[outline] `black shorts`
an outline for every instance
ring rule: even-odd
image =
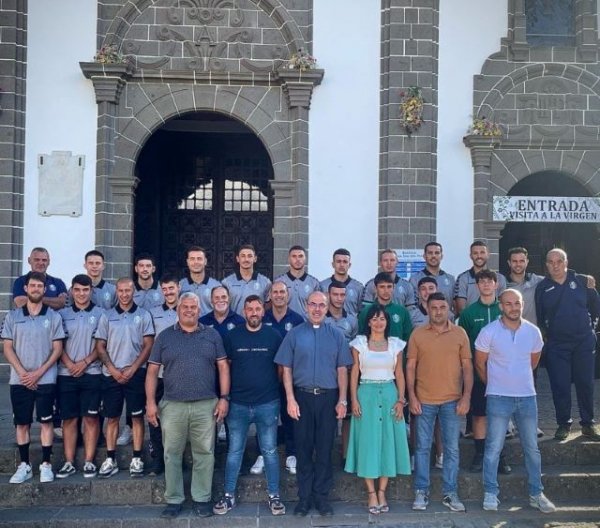
[[[485,395],[486,387],[477,377],[474,381],[471,397],[471,412],[473,416],[482,417],[486,417],[486,402],[487,400]]]
[[[103,416],[110,418],[120,417],[123,409],[124,402],[126,402],[126,415],[136,418],[139,417],[143,418],[145,411],[145,385],[146,369],[140,368],[126,384],[121,384],[116,381],[110,376],[102,375],[101,389],[103,412]]]
[[[35,405],[37,421],[41,423],[52,423],[53,419],[53,408],[56,391],[56,384],[40,384],[34,391],[22,385],[10,385],[10,396],[13,412],[14,425],[30,425],[33,421],[33,411]]]
[[[101,374],[84,374],[80,377],[64,376],[57,376],[58,399],[61,419],[65,420],[82,417],[98,417],[100,404],[100,388]]]

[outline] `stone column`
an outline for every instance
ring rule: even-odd
[[[106,278],[113,279],[131,275],[131,269],[133,245],[133,224],[134,190],[138,180],[126,176],[115,174],[115,160],[116,120],[120,96],[127,81],[135,71],[131,64],[79,63],[86,78],[90,79],[94,86],[98,108],[97,160],[96,171],[96,248],[103,252],[107,261]]]
[[[15,278],[21,274],[23,255],[24,193],[25,121],[26,68],[27,52],[27,0],[17,0],[3,3],[0,14],[3,30],[0,45],[0,72],[0,81],[2,88],[0,95],[0,313],[12,308],[12,288]]]
[[[282,83],[282,89],[288,103],[291,132],[291,181],[273,181],[272,185],[275,195],[274,242],[274,276],[284,272],[287,267],[287,254],[290,246],[297,244],[309,248],[308,228],[309,162],[309,110],[314,87],[320,83],[324,74],[322,70],[309,70],[304,72],[297,70],[281,70],[276,74]]]
[[[435,239],[436,230],[437,136],[438,39],[439,0],[382,0],[381,110],[379,200],[379,248],[421,248],[429,241]],[[424,122],[418,131],[409,136],[400,122],[400,92],[412,86],[420,87],[425,101]]]
[[[473,168],[474,170],[474,239],[482,239],[486,240],[490,231],[491,220],[490,213],[490,201],[491,159],[493,150],[500,144],[500,138],[475,135],[468,135],[463,138],[464,145],[470,148]],[[490,252],[495,251],[495,258],[497,262],[499,231],[498,232],[495,249],[490,245]]]

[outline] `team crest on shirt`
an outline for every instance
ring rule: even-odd
[[[235,324],[234,324],[230,322],[230,323],[227,324],[227,329],[229,330],[233,330],[231,329],[235,328]]]
[[[304,284],[304,289],[305,293],[309,293],[310,289],[310,287],[307,283],[305,286]]]
[[[400,321],[400,316],[398,314],[394,314],[392,315],[392,319],[395,323],[399,323]]]
[[[154,300],[158,300],[159,299],[159,295],[158,291],[157,291],[153,293]]]
[[[56,286],[54,284],[50,284],[48,287],[49,290],[54,292],[55,291],[57,290]]]
[[[96,322],[96,317],[92,315],[92,316],[89,317],[88,323],[93,326]]]
[[[204,293],[203,291],[203,295],[206,299],[210,299],[210,291],[209,289],[205,289]]]
[[[572,289],[576,289],[577,287],[577,285],[575,281],[571,281],[569,284],[569,287]]]
[[[45,329],[48,329],[50,326],[50,321],[47,319],[45,319],[43,325]]]
[[[285,324],[285,328],[286,332],[291,330],[292,328],[292,324],[289,322]]]
[[[111,296],[110,292],[105,292],[103,295],[103,296],[106,301],[110,301],[111,297]]]
[[[255,282],[254,284],[254,288],[255,290],[259,290],[260,288],[260,286],[258,282]]]
[[[348,322],[346,321],[342,321],[340,324],[346,331],[350,329],[350,326]]]
[[[347,293],[348,296],[351,297],[355,297],[356,293],[354,290],[348,290]]]
[[[444,283],[446,286],[449,285],[449,280],[446,276],[444,279]]]
[[[139,315],[135,315],[137,316],[134,316],[134,323],[136,324],[140,324],[141,322],[141,317]]]

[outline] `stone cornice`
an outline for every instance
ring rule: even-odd
[[[468,135],[463,138],[463,142],[471,151],[472,164],[474,168],[481,167],[490,167],[491,163],[491,156],[493,151],[501,142],[501,138],[477,135]]]
[[[130,63],[122,64],[105,64],[94,62],[80,62],[80,67],[85,77],[91,80],[94,87],[97,103],[106,102],[118,104],[121,92],[126,82],[133,74],[135,69]]]

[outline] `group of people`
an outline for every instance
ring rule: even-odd
[[[515,247],[508,252],[509,276],[489,270],[487,244],[476,240],[469,249],[473,266],[455,278],[441,268],[443,247],[435,241],[424,246],[425,268],[405,280],[396,273],[398,258],[392,249],[380,253],[380,272],[364,286],[349,275],[351,256],[346,248],[334,251],[331,277],[320,281],[306,272],[306,251],[300,245],[289,248],[287,272],[272,281],[255,270],[256,252],[249,244],[238,248],[236,272],[219,281],[207,275],[207,253],[198,246],[187,250],[188,275],[182,279],[168,273],[156,281],[154,257],[146,254],[135,257],[135,278],[121,278],[114,285],[103,279],[104,255],[95,249],[84,255],[84,273],[73,277],[69,291],[62,281],[46,273],[51,260],[46,248],[34,248],[28,260],[32,271],[14,281],[14,309],[7,314],[1,329],[5,356],[11,367],[10,388],[20,463],[10,482],[19,484],[32,478],[29,449],[34,407],[41,426],[42,463],[39,469],[41,483],[55,479],[52,467],[53,417],[57,409],[62,423],[65,462],[55,477],[66,478],[77,472],[75,461],[77,437],[82,433],[84,449],[83,477],[110,477],[118,472],[116,445],[123,405],[133,433],[133,453],[129,469],[131,477],[165,472],[165,506],[162,517],[173,518],[180,513],[184,499],[182,462],[185,445],[190,442],[193,458],[191,494],[197,516],[224,515],[236,505],[235,494],[250,425],[255,424],[260,454],[250,472],[266,473],[268,502],[272,515],[286,514],[280,494],[278,423],[283,431],[286,470],[296,475],[299,499],[293,514],[305,517],[313,507],[324,517],[334,512],[328,498],[333,485],[332,451],[338,423],[341,419],[344,469],[365,479],[368,512],[375,515],[389,511],[386,493],[389,478],[414,473],[414,510],[425,510],[429,501],[430,453],[435,438],[435,466],[442,469],[443,504],[454,512],[466,510],[458,495],[459,440],[464,415],[475,443],[472,471],[484,471],[484,510],[498,509],[498,474],[512,471],[501,453],[509,421],[515,420],[524,453],[530,505],[548,513],[556,508],[542,491],[534,374],[544,348],[558,425],[554,438],[565,441],[571,431],[571,379],[576,385],[583,436],[600,441],[593,410],[595,327],[600,311],[594,279],[569,270],[566,252],[555,248],[546,255],[547,278],[527,272],[527,249]],[[216,424],[225,422],[228,442],[223,495],[214,505],[211,500]],[[99,468],[95,465],[96,447],[103,428],[108,455]],[[146,416],[149,428],[151,461],[145,467],[142,457]]]

